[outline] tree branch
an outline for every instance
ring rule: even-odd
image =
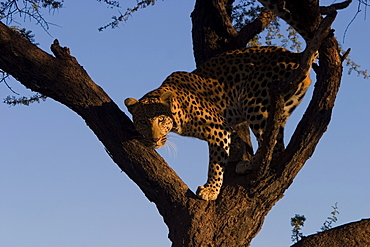
[[[186,185],[155,151],[147,148],[137,140],[138,134],[135,130],[131,121],[118,107],[100,87],[94,83],[83,68],[74,57],[70,56],[68,48],[60,47],[57,41],[51,46],[55,57],[51,56],[21,37],[6,26],[0,22],[0,68],[10,74],[28,88],[54,99],[67,106],[81,116],[103,144],[114,161],[141,189],[151,202],[155,202],[161,214],[165,216],[169,210],[178,210],[178,216],[190,197],[195,197]],[[175,201],[178,207],[173,207]]]
[[[332,247],[355,246],[370,246],[370,219],[363,219],[360,221],[354,222],[336,227],[332,229],[305,237],[297,243],[291,246],[294,247],[315,247],[328,246]]]
[[[348,0],[343,2],[337,3],[335,3],[329,6],[320,6],[320,10],[321,14],[325,15],[330,13],[334,11],[332,10],[337,10],[347,8],[352,1],[353,0]]]
[[[258,166],[259,177],[263,176],[271,177],[269,170],[270,166],[274,166],[276,170],[278,165],[282,165],[278,162],[274,162],[277,164],[271,164],[275,144],[281,123],[286,120],[281,117],[283,116],[285,100],[284,99],[284,95],[286,95],[295,88],[297,88],[297,84],[301,82],[303,77],[304,79],[308,73],[315,58],[323,39],[328,35],[332,21],[334,21],[336,14],[330,14],[324,19],[318,28],[313,38],[306,48],[302,55],[302,59],[299,68],[294,71],[286,81],[278,81],[271,83],[270,93],[271,97],[271,104],[272,108],[267,121],[267,125],[262,144],[256,153],[254,162],[259,165]],[[280,167],[280,169],[284,169],[284,167]]]
[[[314,36],[312,41],[307,47],[304,54],[301,67],[288,79],[288,83],[277,84],[271,91],[271,97],[276,99],[271,108],[275,108],[269,117],[266,130],[263,144],[256,154],[256,163],[261,164],[257,171],[256,178],[252,178],[253,182],[249,193],[251,197],[258,195],[264,200],[269,200],[274,193],[278,198],[287,189],[308,158],[311,156],[318,142],[325,131],[330,121],[331,116],[331,112],[340,83],[342,69],[337,42],[333,36],[327,37],[326,36],[335,17],[335,13],[327,16],[320,26]],[[278,131],[278,124],[283,120],[280,119],[283,102],[282,95],[294,86],[294,82],[299,81],[302,76],[310,67],[313,55],[319,46],[320,62],[314,94],[311,100],[310,104],[292,137],[290,142],[285,150],[279,157],[271,162],[272,153],[275,143],[274,141]]]
[[[276,17],[272,12],[265,9],[265,10],[261,12],[259,16],[253,21],[244,26],[239,32],[237,36],[232,40],[231,39],[230,43],[233,48],[228,48],[233,49],[242,48],[246,46],[249,41],[254,37],[263,31],[272,20],[276,18]]]
[[[339,88],[342,71],[341,59],[336,39],[332,36],[326,39],[322,44],[319,50],[320,58],[320,65],[317,71],[317,81],[312,99],[302,119],[298,125],[286,150],[286,154],[290,154],[283,159],[286,161],[291,157],[293,162],[289,162],[292,164],[295,162],[300,163],[304,159],[308,159],[313,153],[314,149],[322,135],[326,130],[327,126],[330,122],[331,114],[337,92]],[[294,152],[294,156],[300,156],[300,162],[296,160],[292,157]]]
[[[225,51],[225,47],[231,38],[236,37],[237,33],[231,22],[230,13],[231,7],[234,0],[197,0],[193,11],[191,17],[193,25],[192,32],[193,45],[194,55],[197,67],[205,62],[210,58]]]
[[[245,47],[249,40],[259,33],[263,31],[266,27],[275,17],[270,11],[265,10],[252,22],[243,27],[239,32],[233,27],[229,8],[235,0],[223,0],[213,1],[197,0],[194,10],[191,15],[193,26],[192,33],[193,41],[194,55],[197,66],[201,65],[210,58],[224,52]]]

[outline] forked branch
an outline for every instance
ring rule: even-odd
[[[287,95],[292,89],[297,88],[297,84],[301,82],[302,78],[305,78],[311,68],[313,63],[317,56],[317,52],[323,40],[329,33],[331,25],[335,18],[336,14],[334,11],[332,14],[324,18],[311,41],[307,46],[304,52],[299,68],[294,71],[286,81],[278,81],[271,83],[271,88],[270,92],[271,98],[271,114],[269,114],[266,130],[263,143],[256,153],[255,162],[259,164],[260,174],[259,176],[267,175],[272,159],[273,152],[280,125],[284,120],[282,117],[284,106],[284,95]]]

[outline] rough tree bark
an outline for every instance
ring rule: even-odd
[[[342,247],[346,246],[361,247],[366,247],[370,246],[370,219],[362,219],[364,220],[343,225],[329,230],[305,237],[300,241],[291,247],[304,247],[319,246]]]
[[[269,122],[269,133],[265,138],[266,148],[258,152],[261,162],[260,168],[247,176],[237,176],[232,165],[226,169],[224,185],[217,201],[204,201],[197,199],[195,195],[155,151],[147,148],[138,141],[138,135],[129,119],[99,86],[95,84],[86,72],[70,54],[68,48],[62,48],[56,40],[51,47],[54,56],[48,54],[0,23],[0,68],[10,74],[31,90],[41,93],[65,105],[80,115],[103,144],[113,160],[141,189],[148,199],[155,203],[169,229],[169,237],[174,246],[248,246],[261,228],[265,217],[272,207],[282,196],[306,161],[312,154],[320,138],[327,128],[340,82],[342,69],[337,43],[333,35],[327,35],[329,25],[324,26],[322,33],[318,37],[320,41],[313,50],[320,46],[320,66],[316,67],[317,80],[313,97],[286,150],[279,159],[272,162],[267,158],[271,152],[278,119],[279,92],[275,92],[276,110]],[[267,11],[263,12],[256,21],[238,32],[232,27],[230,19],[230,7],[233,1],[229,0],[216,0],[210,1],[198,0],[192,15],[193,22],[194,52],[198,65],[208,58],[223,51],[244,46],[251,35],[260,32],[274,16]],[[299,1],[307,7],[306,11],[312,13],[311,21],[305,20],[305,24],[313,31],[317,29],[322,19],[318,11],[319,7],[315,0]],[[297,8],[292,5],[289,10],[293,13]],[[334,16],[327,19],[330,24]]]

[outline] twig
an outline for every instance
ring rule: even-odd
[[[348,48],[346,52],[341,56],[341,60],[342,62],[346,59],[347,59],[348,56],[351,50],[351,48]]]
[[[336,3],[329,6],[320,6],[320,13],[324,15],[326,15],[330,13],[334,10],[337,10],[347,8],[352,1],[353,0],[348,0],[340,3]]]
[[[3,74],[1,79],[0,82],[0,83],[3,82],[4,82],[8,89],[13,93],[17,95],[21,95],[20,94],[14,91],[6,81],[6,80],[10,75],[3,71],[0,72]]]

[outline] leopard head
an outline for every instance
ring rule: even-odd
[[[140,134],[144,137],[143,142],[146,146],[156,149],[162,147],[165,143],[167,139],[167,134],[172,130],[173,126],[173,121],[171,109],[171,99],[173,95],[171,91],[168,91],[159,96],[145,96],[141,99],[137,100],[133,98],[127,98],[124,102],[129,111],[132,115],[135,128]]]

